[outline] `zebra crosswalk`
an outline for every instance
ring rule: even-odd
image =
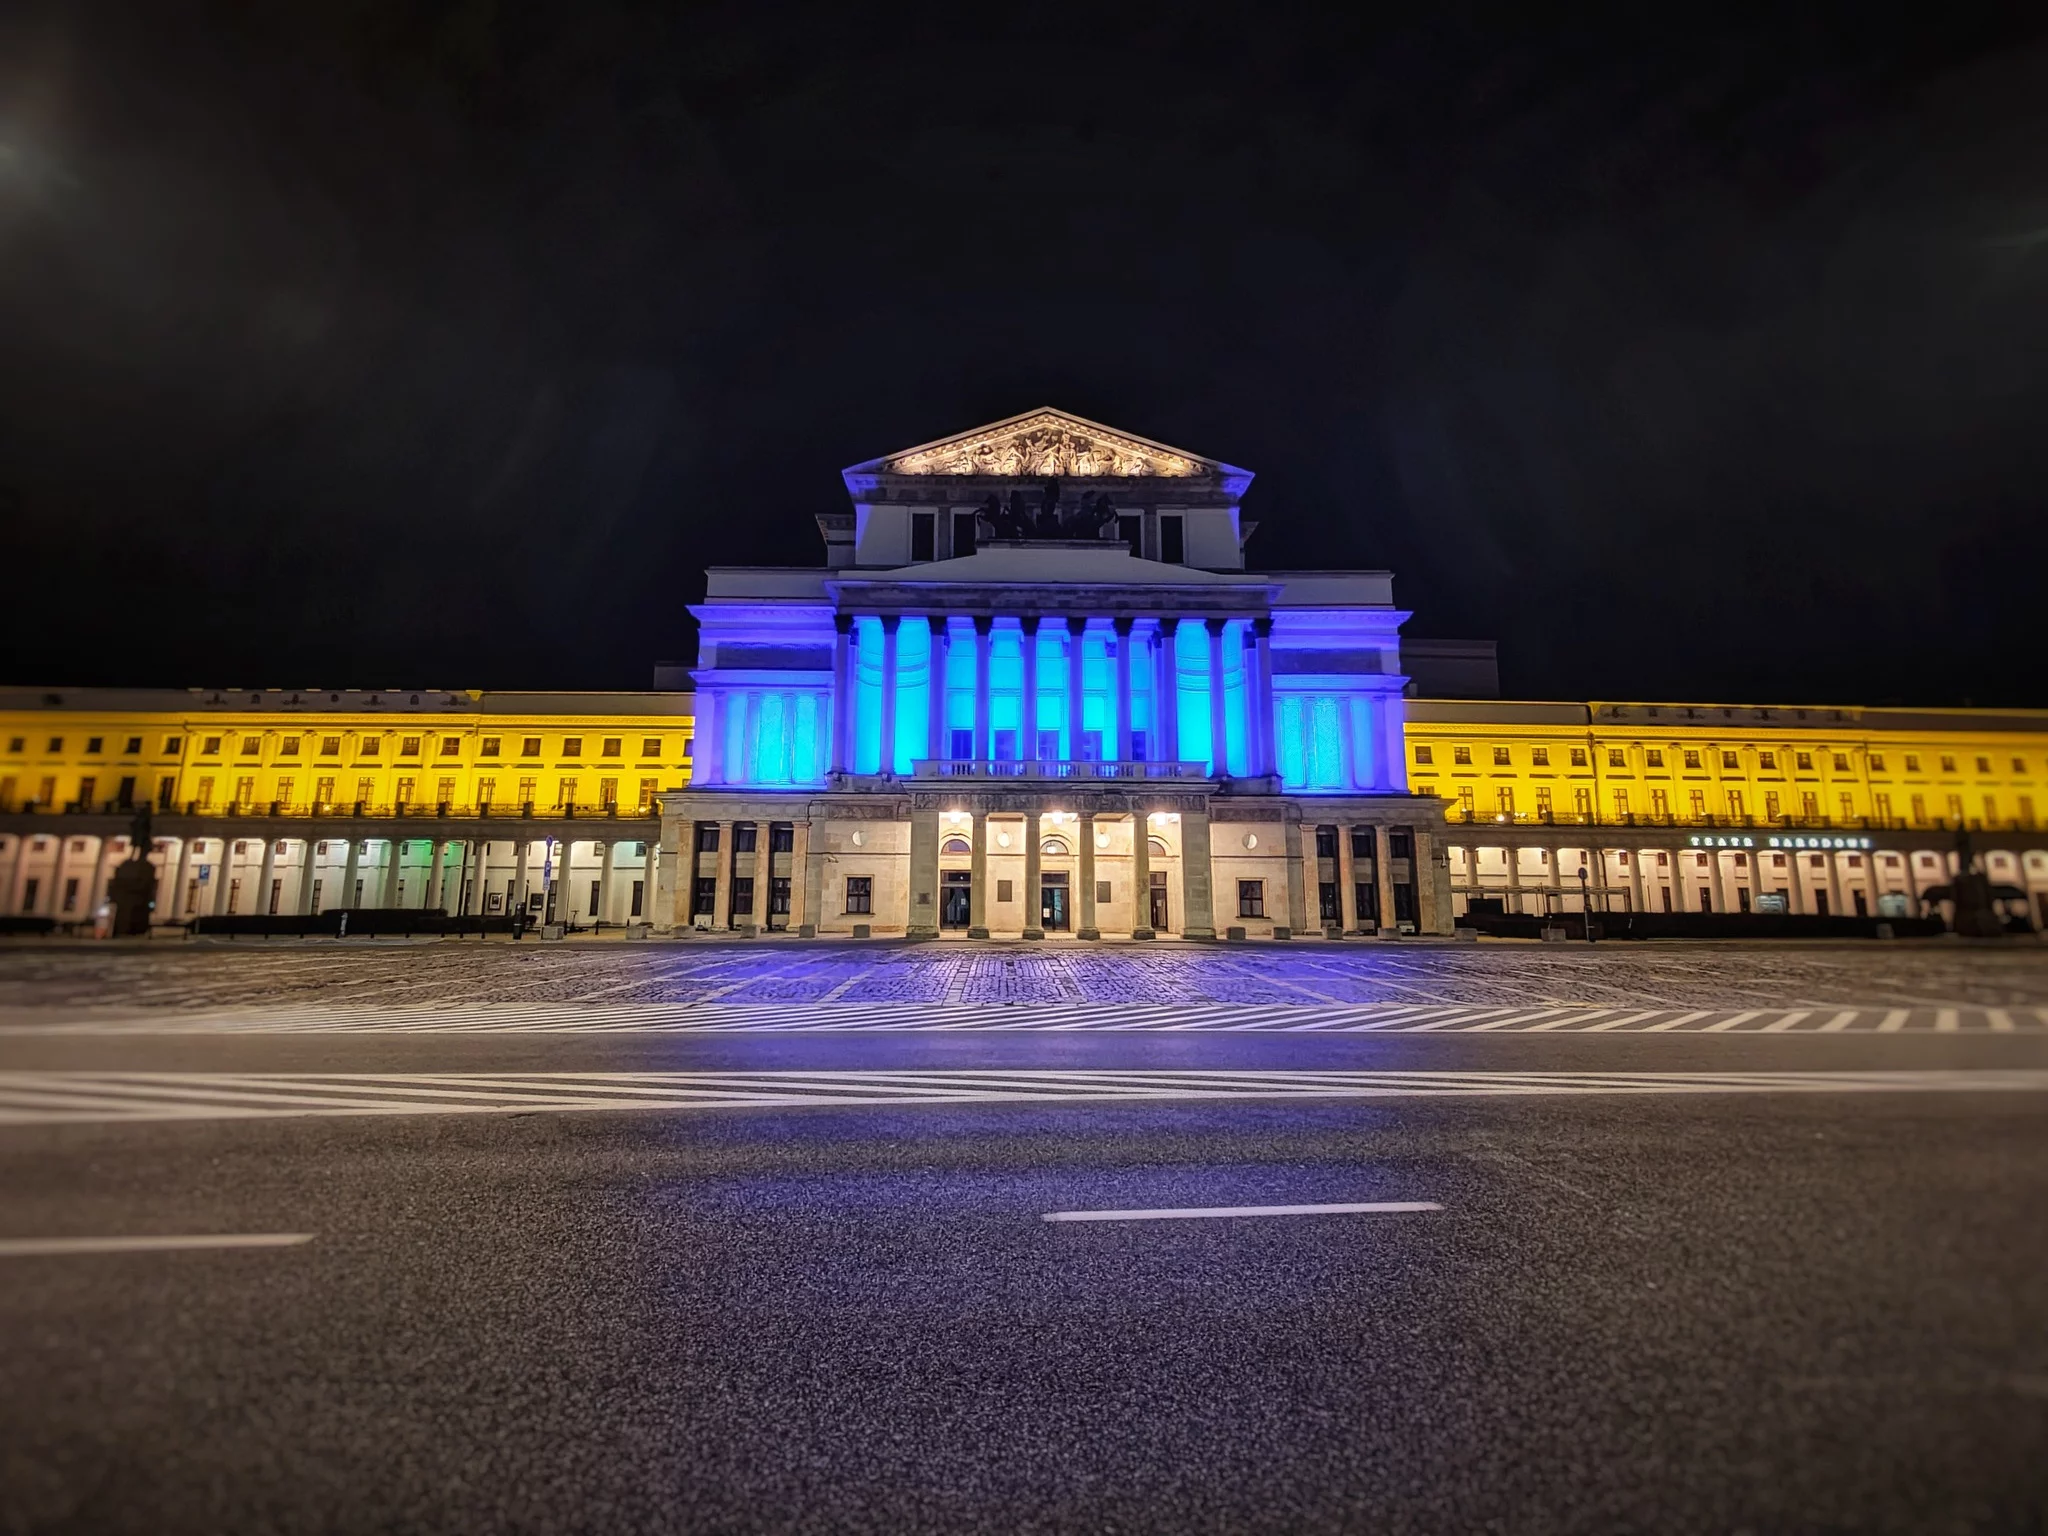
[[[7,1014],[0,1035],[315,1033],[662,1033],[1038,1031],[1147,1031],[1351,1033],[1507,1032],[1511,1033],[1974,1034],[2048,1034],[2048,1007],[1864,1007],[1817,1004],[1763,1008],[1440,1003],[1309,1005],[1078,1003],[1004,1005],[912,1003],[809,1004],[665,1003],[601,1004],[522,1002],[450,1006],[309,1005],[207,1010],[154,1009],[100,1010],[16,1008]]]
[[[982,1070],[367,1074],[261,1074],[59,1071],[0,1072],[0,1125],[152,1122],[295,1117],[467,1115],[586,1111],[681,1111],[843,1106],[1342,1100],[1431,1097],[2048,1091],[2048,1069],[1836,1072],[1635,1073],[1631,1072]]]

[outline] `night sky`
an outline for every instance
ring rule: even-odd
[[[1506,691],[1531,697],[2038,704],[2048,614],[2048,51],[2031,7],[1777,7],[1779,18],[1688,29],[1657,5],[1562,29],[1428,14],[1390,25],[1372,7],[956,5],[887,13],[870,6],[339,3],[35,6],[0,13],[0,630],[7,682],[249,686],[641,687],[655,659],[688,659],[705,564],[820,562],[813,512],[843,509],[842,466],[1046,403],[1253,470],[1254,565],[1391,567],[1414,634],[1499,639]]]

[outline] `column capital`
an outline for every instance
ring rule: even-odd
[[[993,623],[993,617],[989,615],[974,615],[973,620],[973,625],[976,635],[984,637],[988,636],[992,633]]]
[[[1178,615],[1160,615],[1156,621],[1163,636],[1170,638],[1176,634],[1180,619]]]
[[[880,616],[880,620],[884,633],[888,635],[893,635],[897,632],[900,621],[900,615],[892,614],[885,614]]]
[[[1225,617],[1211,616],[1204,619],[1205,627],[1210,635],[1221,637],[1229,620]]]
[[[931,633],[936,636],[947,633],[949,626],[949,617],[942,614],[926,615],[926,623]]]
[[[850,635],[854,622],[854,616],[847,613],[835,613],[833,622],[836,632],[841,636]]]
[[[1252,629],[1257,638],[1261,640],[1269,640],[1273,632],[1274,621],[1271,615],[1254,618],[1252,622]]]
[[[1028,636],[1035,636],[1039,630],[1041,619],[1039,615],[1034,614],[1021,615],[1018,622],[1023,633]]]
[[[1113,619],[1114,632],[1121,638],[1127,638],[1131,635],[1134,625],[1134,619],[1129,616],[1118,616]]]
[[[1068,615],[1066,625],[1069,635],[1080,636],[1085,632],[1088,621],[1087,617],[1083,615]]]

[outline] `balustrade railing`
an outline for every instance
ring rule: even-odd
[[[233,802],[208,806],[194,800],[168,806],[152,802],[153,814],[220,818],[291,819],[478,820],[482,819],[617,820],[660,819],[659,805],[642,807],[613,804],[542,807],[533,802],[496,802],[480,805],[407,802]],[[0,801],[0,814],[133,816],[137,805],[115,801],[56,804],[31,800],[18,802]]]
[[[1082,761],[1052,760],[1034,762],[1014,760],[939,759],[914,761],[912,771],[913,778],[1012,780],[1037,779],[1103,781],[1118,780],[1136,781],[1205,779],[1211,776],[1205,763],[1131,760]]]

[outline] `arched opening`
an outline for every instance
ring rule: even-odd
[[[962,856],[971,854],[971,844],[966,838],[954,837],[946,840],[942,845],[942,853],[946,855],[955,855]]]

